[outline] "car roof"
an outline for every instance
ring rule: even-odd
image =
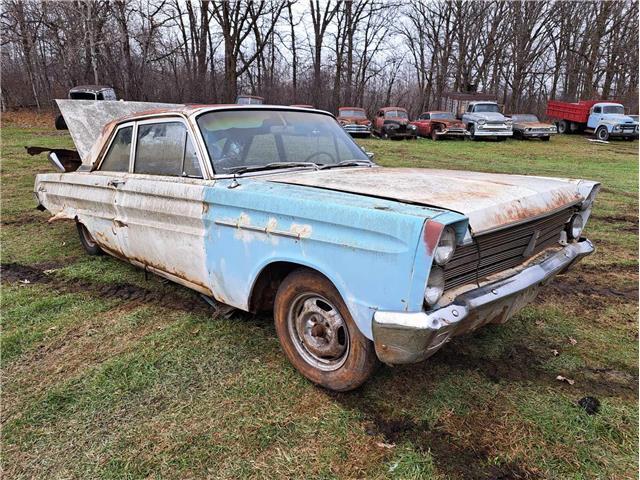
[[[113,90],[113,87],[105,85],[80,85],[72,87],[69,91],[71,92],[80,91],[85,91],[98,92],[106,90]]]
[[[385,111],[399,110],[406,111],[406,109],[402,107],[393,106],[390,106],[386,107],[379,108],[381,109],[379,110],[387,112]]]
[[[342,106],[337,108],[340,110],[344,109],[355,110],[360,110],[364,111],[364,108],[360,107],[359,107]]]

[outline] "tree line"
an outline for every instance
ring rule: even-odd
[[[474,89],[494,94],[509,112],[524,111],[543,112],[547,99],[616,98],[638,111],[638,2],[492,1],[270,0],[202,1],[170,0],[79,0],[64,2],[5,0],[1,5],[1,97],[3,109],[22,106],[51,107],[53,98],[65,98],[70,87],[81,84],[105,84],[113,86],[121,99],[186,103],[233,103],[239,93],[263,96],[268,104],[309,104],[335,112],[339,105],[363,106],[371,112],[383,105],[399,105],[408,108],[413,116],[423,110],[440,108],[443,92]]]

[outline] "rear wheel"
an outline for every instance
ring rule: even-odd
[[[91,235],[86,227],[80,222],[76,222],[76,224],[81,243],[86,252],[90,255],[94,256],[103,254],[103,250],[100,248]]]
[[[596,131],[595,135],[597,139],[603,141],[607,141],[609,138],[609,133],[606,127],[602,126],[601,125]]]
[[[300,373],[314,383],[328,389],[338,391],[347,391],[357,388],[371,376],[378,364],[373,343],[360,333],[340,295],[333,285],[323,276],[310,270],[300,269],[287,276],[278,289],[274,306],[274,317],[276,330],[282,349],[289,360]]]
[[[563,134],[570,133],[569,130],[569,125],[567,121],[563,120],[562,120],[557,123],[557,125],[558,133]]]

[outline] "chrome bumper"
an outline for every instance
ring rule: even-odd
[[[509,137],[513,136],[513,131],[505,129],[496,130],[486,129],[477,128],[473,134],[477,137],[486,136],[490,137],[503,136],[509,136]]]
[[[445,129],[446,130],[442,130],[436,131],[436,136],[463,136],[463,137],[469,134],[468,130],[462,129],[457,129],[453,130]]]
[[[381,361],[388,364],[402,364],[419,362],[431,356],[448,341],[451,337],[474,330],[488,323],[502,323],[506,321],[536,297],[539,288],[583,257],[593,253],[595,247],[589,240],[583,239],[578,242],[567,246],[538,263],[527,267],[515,275],[461,294],[449,305],[432,312],[400,312],[376,311],[373,320],[373,334],[376,352]]]

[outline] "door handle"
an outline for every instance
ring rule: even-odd
[[[110,186],[116,188],[120,185],[122,185],[126,183],[125,180],[110,180],[109,182],[108,180],[107,186]]]

